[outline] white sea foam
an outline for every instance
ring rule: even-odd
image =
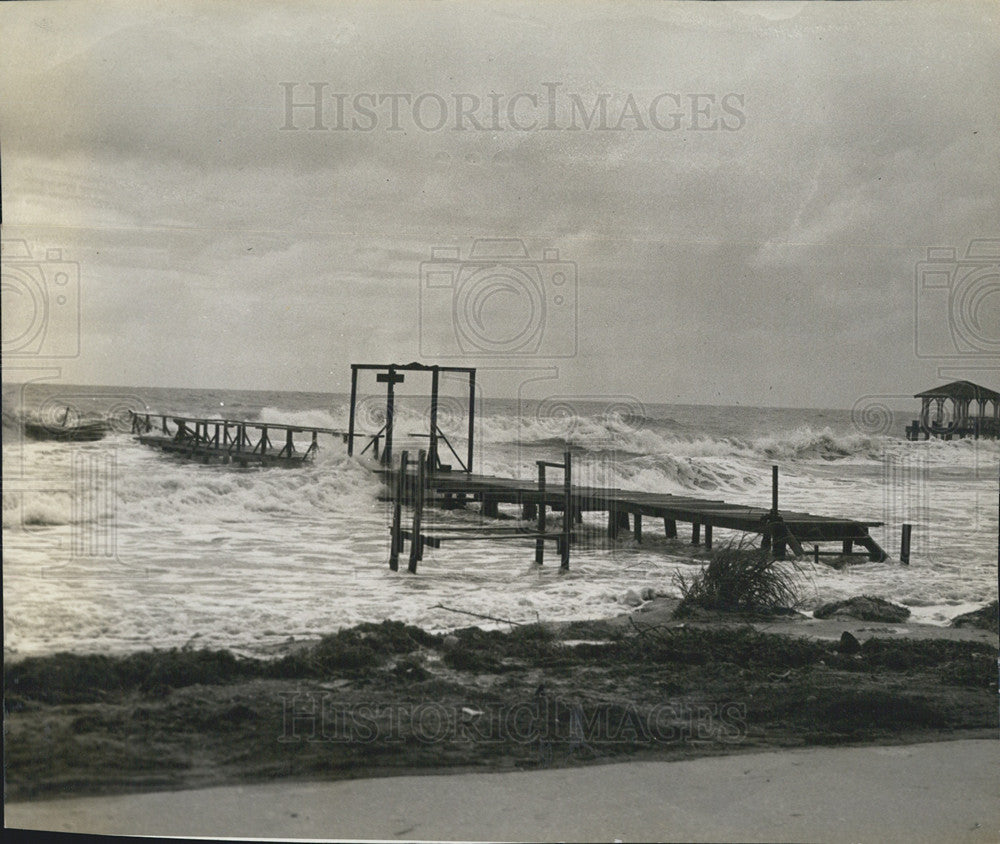
[[[61,649],[112,651],[199,643],[257,653],[290,637],[312,637],[361,621],[396,618],[439,630],[468,623],[470,619],[435,607],[439,604],[515,620],[586,618],[623,611],[621,599],[629,590],[676,594],[676,574],[694,572],[703,560],[684,540],[667,540],[648,524],[641,545],[623,534],[611,548],[603,538],[574,548],[570,573],[560,574],[557,566],[534,567],[532,546],[472,543],[429,549],[416,576],[387,570],[389,512],[368,457],[348,458],[340,438],[323,437],[315,463],[295,470],[193,464],[143,447],[124,433],[94,444],[22,442],[6,433],[21,418],[5,409],[3,521],[5,568],[5,642],[9,654],[43,653]],[[965,441],[915,443],[816,423],[816,414],[790,415],[784,429],[770,430],[747,410],[707,409],[703,425],[696,409],[670,409],[668,413],[625,416],[600,412],[573,418],[523,419],[505,408],[480,415],[476,470],[533,478],[535,460],[573,451],[576,481],[624,488],[701,495],[761,506],[770,505],[770,464],[781,465],[781,507],[886,522],[872,534],[895,556],[902,522],[914,523],[912,565],[866,563],[841,571],[806,563],[800,580],[806,607],[865,592],[908,604],[916,619],[939,623],[995,597],[998,443]],[[345,429],[344,399],[294,401],[273,393],[255,404],[254,395],[224,396],[229,413],[239,404],[246,419]],[[402,400],[397,417],[397,447],[426,447],[426,440],[406,436],[426,429],[427,407]],[[217,412],[219,397],[178,391],[150,401],[174,400],[180,412]],[[464,421],[454,401],[440,419],[458,451],[464,455]],[[378,402],[366,404],[363,432],[378,431]],[[473,510],[433,514],[434,520],[476,520]],[[600,527],[604,514],[587,514],[586,523]],[[717,544],[732,535],[717,529]]]

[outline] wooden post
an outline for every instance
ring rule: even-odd
[[[665,538],[677,538],[677,528],[675,520],[664,516],[664,522]]]
[[[706,550],[712,550],[712,524],[706,523],[704,527],[704,545]]]
[[[349,411],[348,450],[348,456],[353,455],[354,451],[355,418],[356,408],[357,390],[358,370],[356,365],[352,365],[351,370],[351,390]]]
[[[396,380],[395,367],[391,365],[388,368],[386,407],[385,438],[382,461],[385,465],[391,465],[394,415],[394,385]]]
[[[608,523],[607,532],[610,540],[616,539],[618,532],[618,515],[617,510],[614,504],[609,504],[608,515]]]
[[[804,551],[801,544],[795,535],[788,529],[786,524],[785,529],[785,537],[788,544],[792,551],[794,556],[799,557],[804,556]]]
[[[543,461],[538,461],[537,465],[538,475],[538,489],[540,498],[537,510],[537,529],[540,534],[545,532],[546,526],[546,486],[545,467]],[[539,565],[543,565],[544,553],[544,539],[540,537],[536,541],[536,551],[535,562]]]
[[[423,544],[421,534],[422,513],[424,502],[424,487],[426,479],[426,453],[421,449],[418,453],[416,487],[414,491],[413,516],[410,552],[408,569],[410,573],[416,573],[418,560],[422,559]]]
[[[436,471],[438,464],[438,447],[437,442],[438,426],[437,421],[438,417],[439,387],[439,367],[435,365],[432,369],[431,399],[430,416],[429,464],[432,471]]]
[[[475,395],[476,373],[474,369],[469,372],[469,419],[466,468],[470,474],[473,470],[474,436],[475,400]]]
[[[853,553],[853,539],[845,539],[842,543],[842,554],[848,555]]]
[[[561,569],[569,570],[570,546],[570,540],[572,528],[571,472],[571,454],[567,450],[564,454],[564,503],[563,536],[561,555]]]
[[[819,565],[820,559],[819,561],[820,555],[820,548],[818,544],[814,544],[814,561],[817,566]]]
[[[784,559],[787,548],[787,530],[782,520],[778,519],[771,523],[771,548],[773,556],[777,559]]]
[[[910,552],[912,524],[902,524],[902,530],[900,556],[900,562],[905,565],[909,565],[910,559]]]
[[[642,539],[642,512],[636,511],[633,516],[633,527],[634,537],[636,544],[641,543]]]
[[[530,521],[535,519],[537,514],[537,507],[533,502],[525,501],[522,504],[522,519],[526,521]]]
[[[392,571],[398,571],[398,560],[402,547],[402,505],[405,492],[405,485],[408,462],[408,453],[405,449],[401,454],[400,459],[399,473],[396,479],[393,501],[391,540],[389,566]]]
[[[696,522],[692,522],[692,535],[691,544],[696,546],[700,545],[700,523]]]
[[[772,469],[772,512],[777,513],[779,508],[778,505],[778,466],[773,464]]]

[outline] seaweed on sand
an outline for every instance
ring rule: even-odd
[[[386,620],[380,623],[365,623],[327,635],[306,651],[284,657],[271,667],[270,675],[279,677],[302,676],[325,676],[338,671],[364,671],[384,665],[391,657],[411,653],[422,647],[440,646],[441,638],[416,627],[397,621]]]

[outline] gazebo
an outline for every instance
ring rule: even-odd
[[[1000,393],[969,381],[961,380],[915,394],[922,402],[920,418],[906,428],[907,439],[914,440],[933,436],[948,439],[953,437],[1000,438]]]

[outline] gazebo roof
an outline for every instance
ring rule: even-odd
[[[942,398],[988,400],[1000,400],[1000,393],[969,381],[959,380],[916,394],[914,398]]]

